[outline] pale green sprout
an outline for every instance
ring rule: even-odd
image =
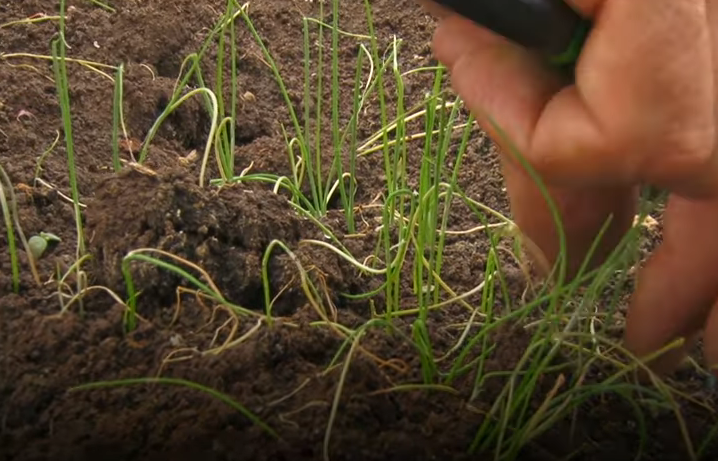
[[[32,255],[33,259],[36,261],[41,258],[48,247],[49,244],[53,243],[57,243],[62,242],[60,238],[53,234],[44,232],[42,232],[38,235],[33,235],[28,241],[28,246]]]

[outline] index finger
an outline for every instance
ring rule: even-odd
[[[479,25],[458,15],[453,15],[442,20],[434,35],[433,47],[436,58],[450,69],[452,86],[475,116],[482,129],[505,151],[511,151],[509,143],[522,152],[529,147],[532,134],[543,109],[551,98],[564,85],[560,77],[534,54]],[[498,121],[498,128],[508,134],[508,141],[501,135],[492,121]]]

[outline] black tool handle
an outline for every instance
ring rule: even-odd
[[[437,3],[449,8],[458,13],[520,45],[537,51],[547,56],[549,60],[560,66],[573,65],[577,59],[590,27],[590,22],[581,16],[563,0],[433,0]]]

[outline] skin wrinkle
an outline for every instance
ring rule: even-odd
[[[567,157],[578,159],[587,151],[596,152],[598,157],[607,157],[619,147],[608,143],[604,140],[612,139],[605,135],[610,129],[587,104],[585,97],[577,86],[569,86],[557,93],[541,114],[532,133],[532,141],[527,151],[533,153],[531,157],[532,163],[537,170],[542,173],[563,169]],[[572,108],[574,116],[563,115],[563,128],[582,140],[581,144],[573,142],[566,146],[557,147],[557,144],[562,143],[563,138],[558,138],[550,127],[545,127],[546,123],[554,124],[553,110],[560,110],[565,114]],[[621,170],[625,176],[620,182],[628,182],[638,168],[625,168]],[[594,171],[598,168],[595,164],[585,165]],[[584,134],[576,136],[579,132]]]

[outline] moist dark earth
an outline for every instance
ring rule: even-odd
[[[507,379],[498,372],[473,400],[471,374],[452,382],[455,392],[394,387],[422,381],[420,358],[410,339],[412,317],[395,318],[395,328],[369,327],[345,370],[347,348],[341,330],[326,326],[300,284],[297,260],[320,289],[322,306],[329,306],[325,320],[354,329],[366,323],[385,302],[344,297],[377,289],[380,284],[328,249],[300,243],[305,239],[325,240],[322,230],[267,184],[243,182],[221,187],[199,185],[200,162],[211,120],[199,96],[191,99],[163,122],[141,167],[127,162],[119,174],[112,170],[113,69],[67,63],[78,183],[87,255],[79,281],[92,288],[73,300],[78,284],[76,272],[58,282],[76,260],[76,231],[60,112],[50,55],[59,28],[56,20],[6,25],[13,20],[59,14],[59,3],[27,0],[0,2],[0,163],[11,179],[25,236],[51,231],[62,239],[39,260],[40,285],[32,278],[24,250],[19,250],[22,275],[19,293],[13,293],[7,232],[0,232],[0,460],[413,460],[466,459],[687,460],[686,436],[704,460],[718,459],[718,449],[711,442],[718,419],[703,377],[688,368],[672,378],[680,421],[673,410],[657,409],[611,392],[596,392],[512,455],[494,459],[495,444],[470,454],[469,447]],[[122,142],[121,157],[128,162],[169,100],[186,56],[197,52],[227,6],[220,0],[117,0],[111,12],[88,1],[68,1],[67,57],[113,66],[124,64],[124,117],[129,141]],[[236,20],[237,62],[236,170],[291,175],[282,127],[292,127],[285,102],[259,48],[241,19]],[[276,62],[293,104],[301,105],[303,80],[302,15],[320,18],[318,1],[260,0],[250,3],[249,15]],[[322,221],[359,261],[374,253],[379,210],[371,205],[384,190],[383,161],[379,152],[357,159],[357,231],[350,235],[336,199]],[[403,40],[399,61],[402,70],[435,65],[429,45],[434,22],[409,0],[372,0],[371,4],[379,47],[388,46],[395,36]],[[203,268],[226,300],[257,315],[238,315],[198,292],[179,275],[146,263],[133,263],[129,269],[138,294],[138,327],[129,333],[122,327],[128,290],[120,262],[127,253],[142,247],[162,250]],[[469,197],[509,216],[495,150],[478,129],[470,139],[457,182]],[[469,292],[484,278],[490,245],[484,233],[447,236],[443,280],[457,293]],[[532,338],[528,328],[507,323],[489,335],[496,348],[486,356],[484,373],[514,370]],[[463,307],[451,306],[430,314],[428,325],[436,356],[450,352],[470,314]],[[222,393],[254,414],[281,437],[277,440],[226,401],[176,382],[89,389],[72,389],[88,382],[158,377],[190,381]],[[356,38],[341,37],[339,54],[342,125],[348,120],[358,46]],[[341,30],[357,34],[367,34],[364,2],[341,0]],[[514,260],[505,257],[501,264],[512,303],[520,303],[529,281]],[[274,239],[283,242],[298,258],[276,249],[266,265],[274,323],[264,322],[263,257]],[[431,71],[407,76],[406,108],[419,101],[434,82]],[[537,412],[560,375],[548,373],[540,378],[525,418]],[[375,96],[358,126],[359,140],[366,139],[381,127]],[[466,206],[453,206],[447,227],[467,230],[480,224]],[[206,84],[215,84],[218,49],[216,39],[201,60]],[[417,183],[421,142],[409,147],[409,185]],[[403,277],[402,306],[412,307],[410,268]],[[643,234],[643,254],[661,239],[659,227]],[[600,367],[586,377],[586,386],[599,381],[605,372]],[[219,177],[214,160],[210,158],[206,178]],[[387,105],[395,101],[396,89],[386,85]],[[232,92],[226,58],[224,93]],[[331,22],[330,3],[325,4],[325,22]],[[332,146],[329,129],[321,144]],[[481,303],[481,292],[466,301]],[[322,154],[328,164],[331,147]]]

